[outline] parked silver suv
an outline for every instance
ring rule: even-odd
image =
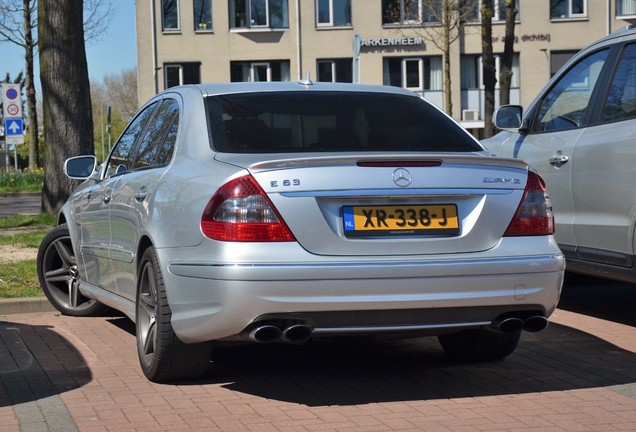
[[[536,169],[547,183],[550,192],[556,224],[555,238],[568,261],[567,270],[636,283],[635,251],[636,198],[636,26],[628,26],[592,44],[577,54],[557,73],[524,113],[520,106],[501,106],[495,114],[495,125],[505,131],[482,143],[499,156],[523,159]]]

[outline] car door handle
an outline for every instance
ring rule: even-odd
[[[147,194],[147,190],[142,189],[135,192],[135,197],[136,201],[141,202],[146,198]]]
[[[105,194],[102,199],[104,204],[109,204],[110,200],[111,202],[112,195],[110,194]]]
[[[549,159],[549,163],[554,166],[559,167],[568,162],[569,161],[569,157],[565,155],[557,155],[559,156],[554,156]]]

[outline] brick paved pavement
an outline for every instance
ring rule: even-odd
[[[362,338],[318,343],[303,346],[255,345],[216,348],[211,373],[202,381],[164,385],[151,384],[142,376],[136,355],[133,324],[124,317],[72,318],[49,312],[9,315],[0,324],[0,427],[1,431],[78,430],[83,431],[180,430],[233,431],[450,431],[455,432],[522,431],[636,431],[636,318],[633,311],[616,320],[603,319],[559,308],[544,333],[524,334],[516,352],[503,361],[480,364],[463,364],[447,360],[434,337],[394,342],[373,342]]]

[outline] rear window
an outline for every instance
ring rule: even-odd
[[[384,152],[466,152],[483,150],[479,144],[457,125],[435,108],[417,97],[378,93],[348,92],[322,92],[301,91],[293,92],[242,93],[207,97],[207,105],[214,149],[219,152],[238,153],[379,151]]]

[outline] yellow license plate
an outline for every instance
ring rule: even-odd
[[[384,235],[438,234],[450,235],[459,233],[459,223],[456,204],[441,204],[439,205],[405,205],[383,206],[343,206],[344,233],[348,236]]]

